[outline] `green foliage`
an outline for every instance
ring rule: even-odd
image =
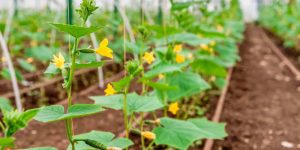
[[[88,27],[83,27],[74,25],[62,24],[57,24],[53,23],[50,25],[52,25],[57,29],[62,32],[63,32],[67,33],[76,38],[80,38],[81,37],[97,31],[101,29],[103,27],[92,27],[94,26]]]
[[[12,111],[13,109],[12,105],[11,104],[10,100],[2,97],[0,97],[0,110],[3,111]]]
[[[156,135],[155,143],[158,144],[165,144],[172,147],[183,150],[188,149],[188,148],[191,144],[197,140],[205,138],[216,139],[221,139],[225,137],[226,136],[224,124],[212,123],[205,119],[201,119],[197,118],[195,119],[191,119],[187,121],[180,120],[168,118],[161,118],[160,121],[161,126],[159,126],[153,129],[153,131]]]
[[[100,67],[104,65],[104,62],[102,61],[98,62],[91,62],[83,64],[81,63],[76,63],[75,66],[76,69],[89,68],[96,68]]]
[[[98,7],[96,5],[94,0],[83,0],[81,4],[80,3],[80,8],[78,9],[76,9],[76,11],[80,16],[83,21],[84,25],[90,15],[93,14],[94,11],[98,9]]]
[[[11,137],[7,137],[3,138],[0,137],[0,147],[14,147],[14,144],[15,138]]]
[[[25,128],[35,115],[38,113],[39,109],[32,109],[24,112],[14,111],[4,111],[3,114],[4,115],[3,120],[4,123],[6,128],[5,131],[5,135],[8,137],[10,137],[19,130]]]
[[[124,138],[115,138],[114,140],[115,135],[109,132],[97,131],[91,131],[91,132],[78,135],[77,135],[73,138],[79,142],[76,142],[75,144],[75,148],[80,150],[83,149],[89,149],[98,148],[98,149],[100,148],[95,146],[106,147],[104,148],[111,147],[117,147],[123,149],[124,149],[134,144],[133,143],[133,142],[128,139]],[[69,144],[68,150],[71,150],[71,146]],[[85,143],[85,141],[88,141],[89,144]]]
[[[130,115],[134,113],[141,112],[148,112],[156,110],[163,107],[163,106],[160,101],[156,96],[157,95],[149,96],[141,96],[135,93],[131,93],[127,95],[127,114]],[[106,108],[111,108],[117,110],[122,110],[124,107],[124,95],[120,94],[116,94],[118,95],[106,96],[94,96],[90,98],[95,101],[95,103],[100,105]]]
[[[171,76],[167,77],[166,82],[168,85],[177,87],[177,89],[169,91],[167,91],[167,94],[170,101],[177,101],[184,97],[188,97],[202,92],[209,89],[211,87],[210,86],[206,81],[202,79],[200,75],[194,73],[188,72],[180,72],[182,73],[177,73]]]
[[[76,118],[85,116],[97,113],[103,111],[103,110],[100,105],[88,104],[75,104],[68,108],[68,109],[67,113],[64,113],[64,107],[61,105],[56,105],[48,106],[41,108],[40,109],[39,113],[36,115],[34,119],[39,121],[42,122],[52,122],[56,121],[69,119],[72,118]]]
[[[11,80],[11,77],[10,72],[8,68],[3,68],[0,73],[1,76],[7,79]],[[15,70],[16,77],[18,81],[24,81],[24,78],[22,74],[19,70]]]
[[[36,67],[33,65],[27,62],[27,61],[23,59],[19,59],[17,60],[20,66],[25,70],[29,72],[33,72],[36,71]]]

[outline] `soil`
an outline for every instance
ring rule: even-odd
[[[284,143],[292,144],[294,146],[289,149],[300,149],[300,103],[299,99],[300,95],[300,83],[287,68],[283,66],[281,62],[262,39],[260,36],[258,28],[250,24],[245,33],[245,40],[241,46],[240,51],[240,55],[242,59],[238,64],[234,70],[231,82],[227,96],[221,121],[227,123],[227,131],[229,136],[223,141],[217,141],[214,146],[214,150],[282,150],[287,149]]]

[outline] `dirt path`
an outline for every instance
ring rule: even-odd
[[[281,62],[271,50],[269,49],[260,36],[259,31],[256,27],[249,25],[245,34],[246,38],[240,49],[242,60],[237,66],[234,71],[226,100],[222,117],[222,121],[227,122],[227,130],[230,136],[224,140],[226,141],[217,141],[213,149],[218,150],[222,149],[225,150],[282,150],[287,149],[283,143],[289,144],[293,144],[293,148],[289,149],[300,149],[300,81],[296,81],[290,71],[283,66]]]

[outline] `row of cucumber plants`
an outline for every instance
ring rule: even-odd
[[[98,8],[93,0],[83,0],[80,6],[76,11],[82,20],[81,25],[74,25],[51,23],[54,28],[68,35],[72,38],[67,56],[60,53],[55,54],[45,73],[49,75],[62,75],[64,79],[63,86],[68,94],[68,104],[65,111],[63,105],[52,105],[20,112],[14,110],[6,99],[0,99],[0,107],[4,117],[0,125],[5,136],[0,139],[2,148],[13,146],[15,140],[13,136],[16,132],[26,127],[32,119],[45,123],[64,120],[69,144],[68,149],[96,149],[109,150],[130,149],[134,144],[129,136],[131,132],[140,135],[140,145],[134,145],[144,149],[152,149],[156,148],[165,149],[169,147],[180,149],[187,149],[192,146],[198,146],[202,139],[222,139],[227,136],[224,123],[214,123],[205,118],[198,105],[202,103],[203,97],[209,96],[209,91],[216,89],[222,89],[226,83],[227,68],[233,67],[239,59],[237,45],[243,38],[244,25],[242,21],[238,1],[232,0],[230,7],[225,8],[220,11],[210,12],[205,9],[206,5],[202,2],[175,2],[171,1],[172,5],[170,12],[170,16],[167,20],[151,25],[144,21],[139,25],[134,25],[136,43],[131,43],[123,40],[123,48],[112,48],[110,43],[114,43],[107,38],[102,39],[98,48],[94,49],[79,44],[83,37],[97,31],[108,29],[96,26],[85,26],[85,22]],[[89,97],[96,103],[92,104],[73,104],[72,95],[72,85],[75,70],[83,68],[99,68],[109,61],[116,61],[123,62],[126,75],[118,81],[106,84],[105,95]],[[124,117],[124,129],[126,137],[116,139],[114,134],[107,131],[96,131],[75,135],[73,129],[73,119],[105,111],[109,109],[120,110]],[[90,54],[104,56],[104,61],[96,61],[84,62],[77,58],[83,55],[92,55]],[[129,90],[135,81],[142,89],[139,93]],[[198,6],[200,12],[197,16],[189,11],[190,6]],[[139,127],[133,127],[133,121],[139,121]],[[141,120],[136,120],[137,116],[141,116]],[[149,113],[151,117],[144,117]]]
[[[290,48],[294,48],[298,51],[300,51],[300,22],[299,24],[300,15],[298,11],[300,7],[300,3],[296,1],[292,3],[288,4],[289,3],[283,3],[282,1],[274,0],[272,4],[263,6],[260,12],[260,16],[259,20],[260,24],[281,38],[284,42],[284,46]]]

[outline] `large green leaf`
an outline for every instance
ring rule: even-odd
[[[188,149],[188,148],[194,141],[206,138],[211,139],[221,139],[227,136],[226,132],[225,131],[225,124],[221,123],[217,123],[211,122],[204,118],[200,118],[190,119],[187,121],[180,120],[168,118],[161,118],[160,121],[161,126],[156,127],[153,131],[156,135],[155,143],[158,144],[164,144],[180,149]]]
[[[41,108],[39,112],[34,119],[35,119],[42,122],[51,122],[55,121],[68,119],[72,118],[76,118],[89,115],[96,113],[97,113],[103,110],[100,105],[90,104],[75,104],[68,108],[68,111],[65,115],[64,111],[64,107],[61,105],[56,105],[48,106]]]
[[[205,75],[220,77],[226,77],[227,73],[226,68],[220,64],[216,58],[206,57],[201,57],[193,62],[192,65],[193,69],[200,72],[201,73]]]
[[[202,38],[201,38],[194,34],[190,33],[177,33],[179,34],[175,34],[168,36],[168,42],[171,43],[184,43],[194,46],[199,46],[201,44],[209,44],[210,40],[211,41],[210,39]],[[161,38],[163,39],[160,39],[156,42],[159,44],[165,43],[165,38]]]
[[[174,101],[178,100],[183,97],[187,97],[192,95],[197,94],[201,92],[210,88],[210,86],[206,81],[202,79],[200,75],[190,72],[182,72],[169,76],[168,76],[166,80],[168,80],[166,82],[171,86],[177,86],[178,88],[174,90],[170,91],[167,91],[168,98],[170,101]]]
[[[10,100],[2,97],[0,97],[0,110],[3,111],[3,110],[6,111],[12,111],[13,109],[12,105],[11,104]]]
[[[91,62],[83,64],[79,63],[76,63],[75,66],[76,69],[87,68],[96,68],[100,67],[104,65],[104,62],[102,61],[98,62]]]
[[[172,147],[185,150],[186,149],[195,141],[199,139],[200,139],[200,133],[198,127],[192,123],[191,122],[174,119],[168,118],[161,118],[160,121],[161,126],[156,127],[153,131],[156,135],[155,143],[158,144],[165,144]]]
[[[32,57],[36,60],[38,60],[42,62],[47,62],[51,60],[53,55],[57,52],[58,52],[58,49],[53,47],[48,47],[44,45],[39,46],[25,49],[25,55],[28,57]]]
[[[100,29],[102,28],[100,27],[92,27],[94,26],[88,27],[83,27],[74,25],[62,24],[58,24],[52,23],[53,27],[54,26],[60,31],[68,33],[74,37],[77,38],[79,38],[86,35],[94,32],[99,30]]]
[[[163,73],[179,72],[181,71],[181,66],[176,64],[162,64],[160,65],[159,65],[149,71],[144,74],[144,78],[151,78]]]
[[[208,120],[205,118],[195,118],[187,120],[192,123],[198,127],[201,132],[201,135],[199,135],[203,138],[216,139],[222,139],[227,136],[227,134],[225,130],[225,123],[220,123],[212,122]]]
[[[5,138],[0,137],[0,147],[13,147],[14,145],[15,138],[11,137]]]
[[[126,98],[127,103],[127,107],[128,115],[129,115],[136,112],[148,112],[153,111],[157,109],[162,108],[163,106],[159,100],[156,96],[157,95],[149,96],[141,96],[135,93],[129,93],[131,94],[127,94],[127,100]],[[117,110],[123,109],[124,103],[124,96],[121,94],[117,94],[119,95],[105,96],[95,96],[91,97],[95,102],[95,103],[107,108],[111,108]]]
[[[106,147],[117,147],[123,149],[124,149],[134,144],[133,143],[131,140],[124,138],[118,138],[114,139],[115,135],[113,133],[100,131],[91,131],[91,132],[78,135],[75,136],[74,139],[86,139],[93,140],[104,145]],[[86,144],[82,141],[80,141],[75,144],[75,148],[79,150],[90,149],[96,149]],[[71,150],[71,145],[69,145],[67,150]]]

